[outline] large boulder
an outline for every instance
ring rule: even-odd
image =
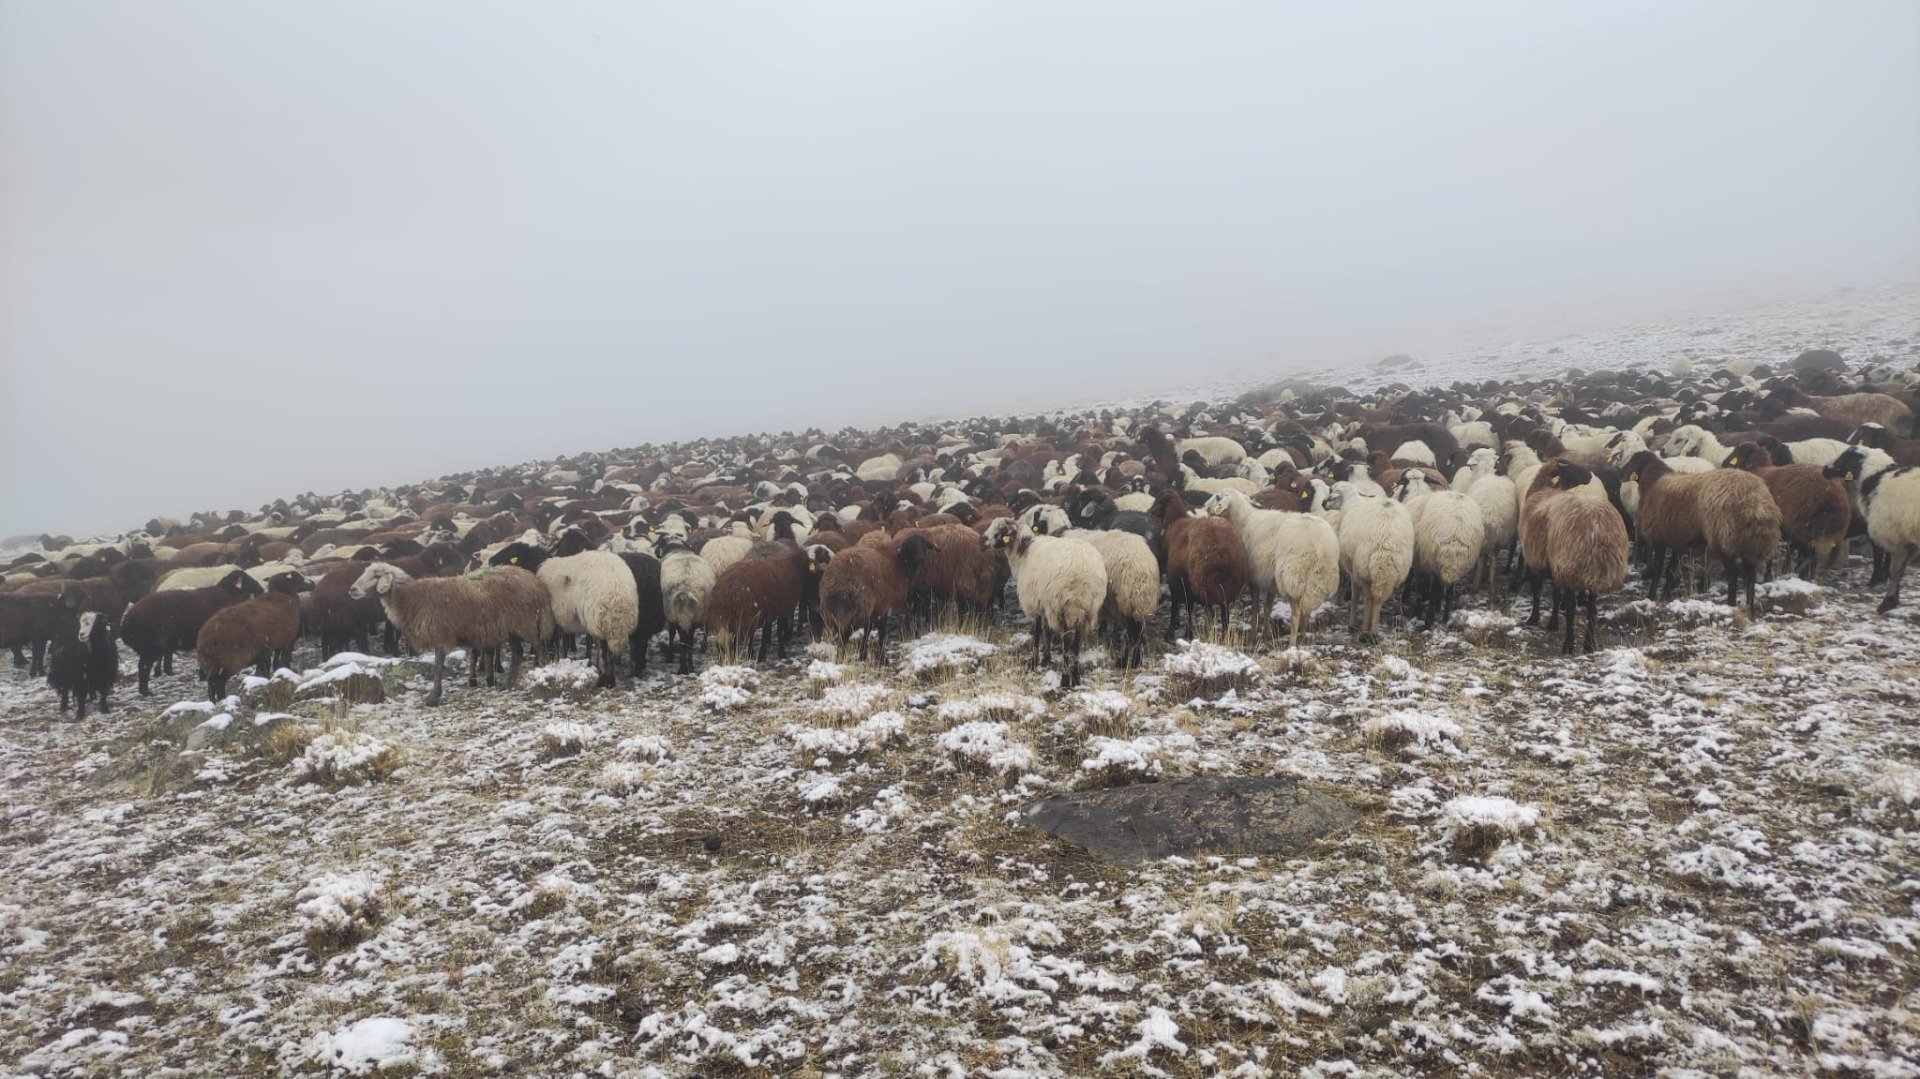
[[[1304,788],[1291,779],[1267,777],[1204,777],[1056,795],[1032,803],[1022,812],[1025,822],[1052,837],[1065,839],[1109,861],[1125,865],[1172,856],[1294,854],[1321,837],[1348,826],[1355,814],[1351,806],[1331,796]]]

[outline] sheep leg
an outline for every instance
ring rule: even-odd
[[[1540,600],[1543,582],[1539,575],[1530,575],[1531,599],[1531,608],[1526,624],[1530,626],[1537,625],[1539,620]]]
[[[228,676],[217,668],[208,672],[209,702],[217,702],[225,699]]]
[[[445,648],[435,650],[434,683],[424,702],[426,706],[432,707],[440,704],[443,696],[443,686],[447,653]]]
[[[150,676],[152,671],[153,663],[144,657],[138,661],[138,691],[140,696],[151,696],[149,684]]]
[[[11,653],[12,667],[17,668],[27,667],[29,662],[23,650],[22,646],[16,645],[12,647]]]
[[[63,716],[68,711],[70,691],[66,686],[62,685],[58,690],[59,696],[59,711]]]
[[[792,620],[782,619],[778,626],[777,645],[777,656],[783,660],[788,658],[787,648],[797,627],[798,617]]]
[[[485,664],[485,650],[477,647],[470,647],[468,651],[467,670],[469,688],[477,688],[479,671]]]
[[[163,668],[165,674],[170,675],[175,674],[173,653],[170,650],[163,655]]]
[[[1585,638],[1585,652],[1589,654],[1595,652],[1596,642],[1597,607],[1598,596],[1597,592],[1590,591],[1586,593],[1587,619]]]
[[[76,711],[75,715],[76,721],[86,719],[88,700],[93,690],[83,684],[76,694]]]
[[[1549,620],[1546,629],[1550,634],[1558,629],[1561,613],[1562,599],[1562,590],[1556,583],[1552,587],[1552,607]]]
[[[1729,557],[1721,559],[1727,578],[1727,604],[1731,607],[1738,605],[1738,585],[1740,577],[1739,567],[1734,559]]]
[[[1566,613],[1565,635],[1561,654],[1568,655],[1573,654],[1574,648],[1578,595],[1574,589],[1556,589],[1557,596],[1563,593],[1565,597]]]
[[[110,710],[108,701],[109,691],[108,687],[101,687],[98,692],[98,711],[103,714],[107,714]]]
[[[1887,613],[1899,604],[1901,584],[1913,550],[1909,547],[1903,546],[1898,555],[1890,555],[1889,577],[1890,581],[1889,589],[1878,608],[1879,613]]]
[[[506,686],[510,688],[515,684],[521,663],[523,658],[524,644],[519,637],[515,636],[511,640],[509,667],[505,682]]]
[[[1750,564],[1746,568],[1746,597],[1748,610],[1750,618],[1758,619],[1756,596],[1756,583],[1757,567]]]
[[[1068,688],[1077,687],[1080,683],[1080,649],[1082,629],[1074,628],[1065,638],[1064,651],[1069,670]]]

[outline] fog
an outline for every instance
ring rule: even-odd
[[[1823,286],[1907,279],[1920,259],[1920,9],[1912,0],[1295,5],[1114,3],[182,3],[3,0],[0,30],[0,532],[125,529],[148,519],[639,442],[959,414],[1189,385],[1209,372],[1311,364],[1372,342],[1543,310],[1679,297],[1734,286]]]

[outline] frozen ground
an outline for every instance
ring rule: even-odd
[[[659,1074],[1366,1074],[1920,1074],[1920,627],[1911,608],[1876,617],[1859,561],[1833,591],[1772,584],[1759,624],[1712,602],[1614,599],[1601,655],[1569,660],[1507,614],[1475,604],[1441,633],[1391,631],[1380,650],[1358,650],[1327,620],[1302,653],[1183,652],[1124,677],[1098,659],[1081,694],[1023,668],[1018,625],[910,643],[889,671],[811,654],[761,671],[710,666],[693,680],[655,673],[610,695],[578,692],[571,667],[545,672],[538,694],[450,688],[445,708],[420,707],[426,682],[415,665],[361,665],[386,677],[386,703],[351,705],[326,695],[356,684],[318,671],[207,711],[186,673],[83,723],[59,720],[44,688],[0,667],[0,1070],[29,1074],[356,1072]],[[1211,773],[1295,776],[1358,807],[1356,827],[1295,860],[1206,858],[1117,870],[1012,822],[1030,798],[1078,786]],[[1837,337],[1806,326],[1766,343],[1767,359]],[[1858,349],[1902,336],[1869,319]]]

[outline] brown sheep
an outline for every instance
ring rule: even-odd
[[[300,592],[310,591],[313,584],[297,571],[288,570],[270,577],[264,594],[214,612],[204,623],[197,637],[196,654],[208,682],[209,702],[224,699],[229,678],[251,664],[258,663],[258,674],[265,678],[274,666],[291,663],[291,651],[300,630]]]
[[[1162,522],[1167,550],[1166,574],[1171,604],[1166,640],[1173,641],[1182,610],[1186,612],[1188,637],[1195,635],[1192,607],[1196,603],[1205,609],[1210,622],[1214,608],[1218,608],[1221,633],[1226,631],[1229,607],[1246,591],[1250,573],[1245,543],[1230,521],[1220,517],[1194,517],[1192,507],[1171,487],[1157,496],[1152,514]]]
[[[150,678],[157,666],[168,674],[173,674],[173,653],[197,641],[201,629],[214,613],[263,592],[261,584],[243,570],[235,569],[215,585],[200,588],[150,593],[134,604],[123,620],[120,637],[136,653],[138,669],[138,691],[141,696],[150,696]]]
[[[1734,448],[1723,463],[1724,467],[1740,469],[1761,477],[1780,512],[1781,530],[1796,555],[1796,572],[1805,579],[1823,580],[1848,532],[1852,518],[1850,496],[1842,481],[1826,477],[1824,466],[1813,464],[1770,465],[1771,456],[1756,443],[1746,443]]]
[[[788,543],[772,542],[756,544],[746,556],[718,573],[705,618],[710,639],[730,658],[743,648],[750,649],[755,631],[762,633],[758,661],[765,663],[770,642],[777,636],[779,658],[785,659],[792,632],[791,617],[800,606],[808,556]]]
[[[1661,558],[1668,550],[1678,554],[1694,546],[1703,546],[1706,565],[1717,559],[1727,568],[1729,604],[1736,603],[1740,577],[1744,570],[1749,614],[1757,617],[1756,583],[1758,566],[1770,561],[1780,541],[1781,516],[1765,483],[1757,476],[1732,468],[1694,474],[1676,474],[1652,451],[1642,451],[1629,460],[1626,477],[1641,483],[1640,531],[1655,551],[1655,567],[1649,582],[1659,580]],[[1666,592],[1670,594],[1673,574],[1669,567]]]
[[[963,524],[955,522],[920,527],[916,531],[928,538],[929,550],[913,580],[912,593],[917,614],[930,623],[938,608],[950,599],[960,617],[983,616],[993,607],[1005,580],[1003,573],[1005,558],[982,548],[977,531]]]
[[[470,682],[481,651],[506,644],[515,637],[538,644],[551,624],[547,591],[537,577],[528,583],[530,572],[515,566],[490,566],[464,577],[414,578],[391,563],[370,563],[347,592],[351,599],[378,596],[389,619],[416,649],[435,652],[434,684],[423,703],[433,707],[442,702],[446,657],[457,646],[470,650]],[[519,652],[515,651],[515,669],[509,670],[508,683],[516,676]]]
[[[1573,654],[1577,611],[1583,599],[1588,613],[1583,649],[1590,654],[1595,648],[1598,597],[1618,590],[1625,583],[1630,545],[1622,516],[1604,499],[1590,494],[1591,471],[1579,465],[1555,461],[1542,468],[1552,488],[1565,492],[1566,497],[1550,497],[1538,504],[1545,525],[1543,538],[1547,553],[1546,560],[1555,587],[1555,616],[1564,608],[1566,623],[1562,654]]]
[[[854,629],[864,629],[858,657],[866,661],[869,637],[877,630],[879,636],[876,660],[884,661],[887,616],[907,600],[914,575],[933,546],[925,535],[910,533],[896,543],[883,533],[873,534],[834,556],[822,574],[820,586],[820,612],[826,628],[834,633],[843,654]]]

